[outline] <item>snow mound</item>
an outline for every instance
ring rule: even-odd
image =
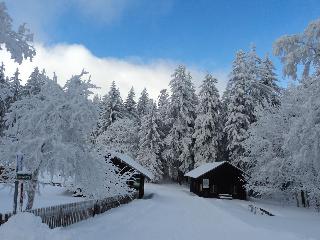
[[[19,239],[28,240],[62,240],[62,239],[66,240],[69,238],[63,238],[60,233],[58,229],[51,230],[46,224],[42,223],[41,218],[34,215],[30,213],[20,213],[10,218],[4,225],[0,226],[0,235],[1,240],[15,240]]]

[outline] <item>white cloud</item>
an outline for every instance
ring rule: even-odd
[[[122,95],[126,95],[130,88],[134,86],[138,96],[143,88],[146,87],[153,98],[156,98],[162,88],[168,88],[172,73],[179,63],[169,59],[157,59],[146,62],[138,58],[121,59],[108,57],[100,58],[92,54],[85,46],[78,44],[58,44],[48,47],[41,44],[36,44],[37,55],[32,63],[26,61],[19,67],[24,83],[36,65],[40,68],[45,68],[50,77],[55,71],[62,86],[72,75],[80,73],[83,68],[91,73],[93,83],[102,88],[97,92],[102,95],[106,93],[113,79],[120,88]],[[42,42],[50,42],[51,37],[47,35],[46,29],[55,27],[61,17],[68,11],[72,10],[86,18],[90,18],[90,21],[94,20],[105,23],[109,23],[119,18],[131,9],[139,7],[143,3],[148,12],[156,13],[157,12],[166,12],[170,10],[172,6],[172,0],[164,0],[160,2],[152,2],[140,0],[133,1],[129,0],[71,0],[67,1],[63,0],[46,1],[40,0],[30,0],[26,1],[18,0],[5,0],[10,14],[16,23],[27,22],[29,26]],[[0,50],[0,58],[5,63],[8,75],[13,74],[17,65],[11,61],[8,53]],[[187,67],[191,72],[196,86],[199,86],[203,78],[205,71],[197,66]],[[226,71],[222,70],[214,70],[213,74],[219,79],[218,88],[220,91],[225,88],[227,76]]]
[[[138,98],[143,88],[146,87],[151,97],[156,99],[161,89],[168,88],[172,73],[179,63],[171,60],[158,59],[153,61],[145,62],[138,58],[134,59],[100,58],[94,55],[86,48],[82,45],[72,44],[73,45],[64,44],[60,44],[49,47],[46,47],[40,44],[35,44],[37,54],[33,62],[25,61],[19,66],[12,61],[8,53],[4,51],[0,51],[0,57],[4,62],[6,66],[6,72],[10,77],[18,66],[21,73],[21,79],[25,82],[35,66],[46,69],[47,74],[51,77],[55,71],[58,77],[58,84],[63,85],[73,74],[79,74],[83,68],[90,73],[93,83],[100,87],[96,92],[103,96],[108,90],[111,83],[114,80],[120,89],[122,95],[124,98],[132,85],[135,89]],[[196,86],[199,86],[204,76],[205,72],[195,67],[189,67]],[[227,74],[223,71],[213,71],[213,75],[219,79],[218,88],[220,92],[225,89]]]

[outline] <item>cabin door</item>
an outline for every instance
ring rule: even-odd
[[[232,194],[233,192],[233,185],[227,184],[221,184],[218,189],[218,193],[221,194]]]

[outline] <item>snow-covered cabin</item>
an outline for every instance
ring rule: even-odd
[[[119,168],[120,172],[123,173],[130,171],[130,172],[134,172],[136,173],[128,183],[129,186],[135,189],[139,192],[139,198],[142,198],[144,195],[144,183],[145,179],[151,180],[155,177],[154,176],[150,171],[145,168],[140,164],[132,158],[127,155],[112,151],[109,151],[111,155],[110,154],[109,158],[113,163],[115,165]]]
[[[245,184],[244,172],[240,169],[229,162],[225,161],[208,163],[207,163],[200,166],[185,174],[190,180],[190,191],[200,196],[205,197],[225,197],[241,199],[246,199],[246,191],[244,186]]]

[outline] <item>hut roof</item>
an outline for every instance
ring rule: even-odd
[[[111,158],[113,158],[115,157],[121,160],[131,167],[138,171],[139,173],[143,174],[143,175],[151,180],[155,177],[154,176],[150,171],[145,168],[140,164],[132,158],[129,156],[125,154],[119,153],[115,151],[109,151],[111,150],[107,151],[111,154]]]
[[[238,169],[237,167],[226,161],[220,161],[222,162],[217,162],[207,163],[200,166],[196,168],[185,174],[185,176],[193,178],[197,178],[214,169],[226,163]]]

